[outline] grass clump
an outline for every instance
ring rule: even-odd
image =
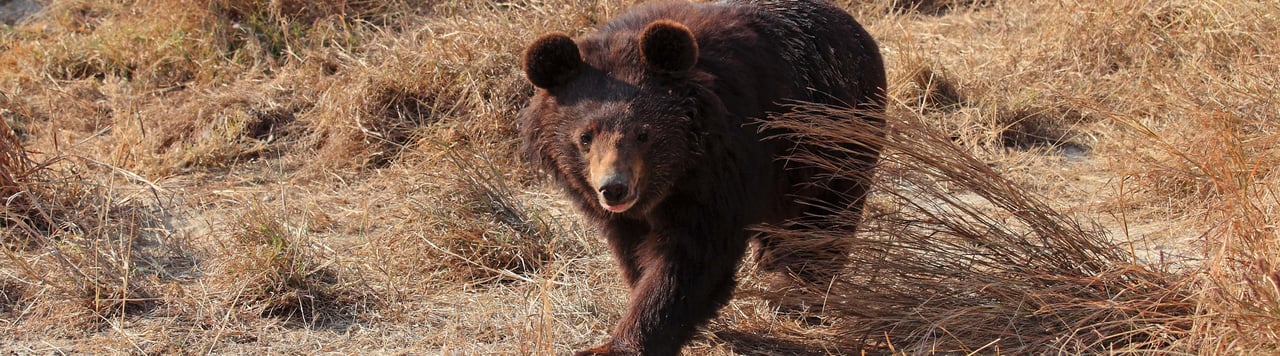
[[[423,213],[439,216],[454,216],[456,220],[444,222],[438,231],[450,231],[449,239],[429,238],[424,240],[439,252],[450,274],[459,280],[472,282],[526,280],[538,275],[561,258],[580,258],[585,252],[584,247],[565,237],[568,231],[556,223],[564,223],[549,215],[547,209],[528,205],[515,189],[507,173],[502,171],[490,160],[482,156],[456,149],[442,148],[448,153],[447,160],[453,167],[453,185],[454,207],[442,212],[441,207],[431,207]]]
[[[1165,271],[1161,266],[1142,263],[1098,231],[1054,210],[1037,196],[1006,179],[952,141],[950,136],[909,114],[892,118],[884,138],[877,137],[878,127],[848,119],[853,113],[822,107],[808,107],[766,125],[795,131],[791,138],[817,146],[791,159],[823,167],[838,175],[859,175],[860,161],[826,154],[851,144],[878,145],[885,150],[865,224],[856,238],[844,236],[853,246],[852,270],[826,289],[814,290],[808,301],[850,322],[843,335],[867,344],[912,353],[958,352],[1069,353],[1159,349],[1188,336],[1195,313],[1194,302],[1182,276]],[[843,238],[825,230],[766,230],[796,241]],[[839,224],[856,217],[836,216],[830,223]]]
[[[1216,335],[1215,337],[1197,336],[1184,341],[1189,348],[1224,353],[1272,352],[1280,346],[1276,326],[1280,319],[1280,275],[1276,274],[1280,257],[1280,235],[1275,227],[1275,213],[1280,204],[1276,194],[1280,176],[1274,168],[1280,163],[1280,152],[1276,148],[1279,128],[1269,116],[1246,116],[1241,111],[1218,108],[1179,126],[1157,129],[1136,121],[1122,120],[1135,136],[1153,144],[1149,149],[1139,151],[1139,168],[1135,174],[1144,195],[1168,197],[1180,211],[1198,211],[1208,228],[1195,243],[1205,258],[1196,282],[1200,289],[1196,303],[1205,315],[1195,320],[1196,335]],[[1245,96],[1268,95],[1236,82],[1224,84]],[[1169,135],[1170,131],[1191,130],[1187,135]]]
[[[343,271],[334,261],[333,250],[306,237],[306,227],[292,227],[285,222],[285,218],[260,207],[249,211],[234,221],[228,259],[221,273],[228,286],[237,292],[230,302],[264,317],[273,317],[305,325],[321,326],[350,322],[365,308],[371,308],[369,292],[359,285],[358,278],[349,278],[350,271]]]
[[[0,169],[0,194],[6,197],[14,196],[22,190],[20,183],[26,181],[28,176],[32,174],[34,164],[28,156],[16,132],[11,128],[8,115],[2,115],[0,119]],[[0,95],[0,99],[5,114],[9,113],[11,104],[7,97]],[[19,205],[15,208],[23,207],[30,204],[19,201],[9,205]]]
[[[60,334],[75,333],[82,328],[94,329],[152,309],[159,304],[158,282],[172,277],[183,266],[167,263],[191,257],[184,242],[170,230],[161,219],[165,214],[162,203],[154,199],[155,187],[141,188],[123,183],[104,185],[82,178],[91,176],[106,181],[136,179],[136,175],[88,159],[57,157],[40,162],[31,161],[11,135],[5,138],[4,187],[6,204],[0,214],[1,247],[6,263],[2,266],[5,309],[11,320],[27,321],[29,328]],[[18,337],[36,336],[23,333]]]

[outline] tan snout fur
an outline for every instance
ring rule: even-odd
[[[601,133],[593,141],[587,154],[588,168],[588,180],[599,196],[601,188],[616,176],[622,178],[633,192],[636,188],[638,179],[642,173],[643,160],[638,149],[634,149],[620,145],[621,135],[614,133]],[[603,197],[600,197],[603,205]]]

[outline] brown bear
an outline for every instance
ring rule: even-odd
[[[524,70],[537,91],[519,117],[524,151],[533,164],[552,175],[588,221],[598,224],[631,289],[630,305],[607,343],[578,355],[673,355],[729,300],[736,284],[735,272],[753,239],[762,268],[820,283],[848,257],[839,243],[805,245],[821,251],[790,251],[774,237],[752,232],[755,224],[801,225],[820,224],[831,214],[860,214],[868,182],[865,174],[832,175],[786,158],[804,145],[778,130],[762,128],[763,121],[808,102],[851,108],[850,119],[882,124],[877,114],[884,111],[885,72],[876,42],[849,14],[824,0],[729,0],[711,3],[665,3],[641,5],[577,39],[558,33],[541,36],[528,47],[523,58]],[[859,159],[868,172],[878,159],[878,148],[868,145],[852,145],[841,152],[826,153]]]

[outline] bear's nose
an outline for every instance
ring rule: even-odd
[[[628,185],[623,183],[611,183],[600,188],[600,193],[607,203],[612,204],[617,204],[628,195],[629,191]]]

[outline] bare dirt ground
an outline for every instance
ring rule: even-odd
[[[524,45],[545,31],[581,33],[627,9],[627,2],[571,0],[497,2],[423,1],[49,0],[40,12],[0,30],[0,195],[5,203],[0,226],[0,353],[191,353],[562,354],[604,341],[628,297],[602,242],[545,180],[516,157],[515,116],[532,92],[517,64]],[[1270,354],[1280,352],[1280,239],[1277,232],[1280,88],[1280,6],[1270,1],[951,1],[840,1],[879,41],[889,69],[892,131],[877,188],[850,272],[828,289],[798,296],[769,289],[747,260],[736,297],[684,352],[693,355],[1012,353]],[[822,304],[826,311],[799,318],[778,313],[766,302],[780,297]],[[854,128],[831,122],[812,136],[838,141]]]

